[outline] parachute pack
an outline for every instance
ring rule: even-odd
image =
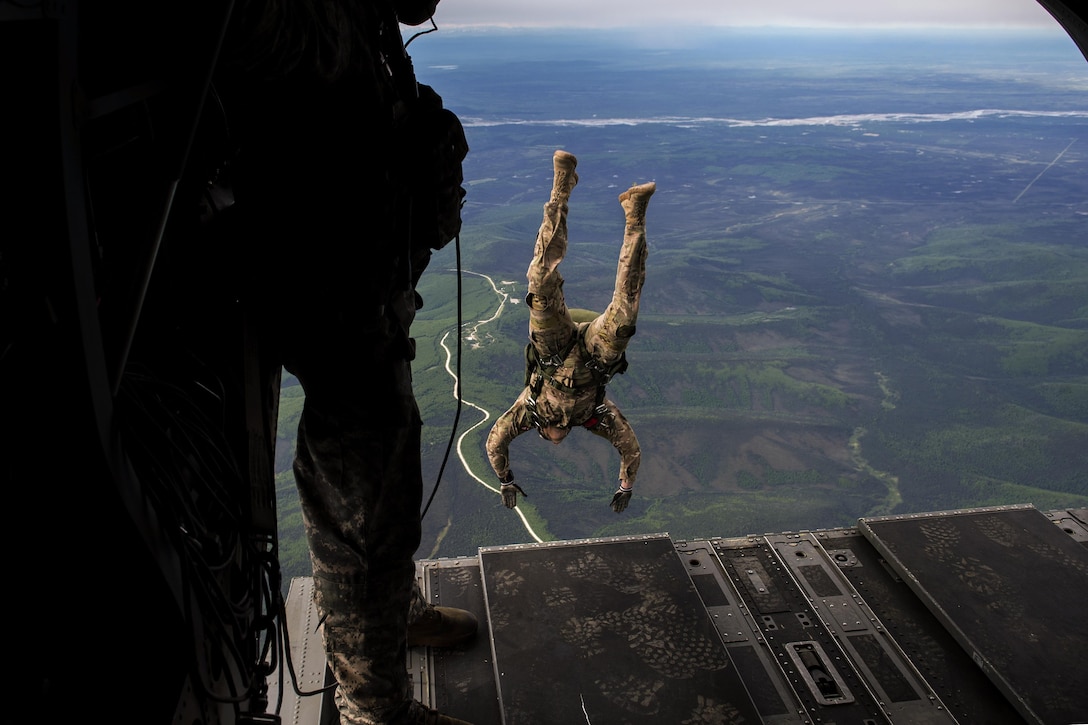
[[[541,359],[533,343],[527,343],[525,350],[526,365],[524,385],[531,386],[532,400],[537,398],[542,388],[545,379],[549,380],[554,387],[572,393],[589,386],[574,388],[554,380],[554,373],[571,352],[575,345],[579,346],[582,357],[587,359],[586,366],[593,374],[593,381],[591,385],[597,387],[596,405],[603,403],[606,384],[616,375],[625,373],[628,367],[625,351],[617,360],[605,366],[589,353],[585,341],[585,335],[588,325],[583,325],[573,337],[564,351],[547,359]],[[539,372],[535,385],[531,383],[535,372]]]

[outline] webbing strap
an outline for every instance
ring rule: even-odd
[[[573,393],[591,387],[597,387],[596,405],[600,406],[605,396],[605,387],[615,375],[624,373],[628,367],[625,353],[607,367],[590,354],[585,343],[585,331],[588,327],[582,327],[569,343],[563,353],[549,357],[546,362],[541,360],[532,342],[527,344],[525,353],[526,357],[525,386],[531,386],[530,402],[535,406],[535,400],[539,395],[546,379],[552,386],[569,393]],[[579,345],[582,357],[587,359],[586,366],[593,374],[593,381],[588,385],[580,387],[571,387],[554,380],[554,372],[568,357],[575,344]],[[534,382],[534,373],[538,373]]]

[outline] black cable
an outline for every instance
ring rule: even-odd
[[[450,436],[442,463],[434,487],[420,518],[422,522],[436,494],[454,442],[461,412],[463,396],[462,392],[463,382],[461,374],[462,300],[461,287],[462,283],[460,238],[458,233],[455,237],[457,287],[457,320],[456,331],[457,335],[456,354],[456,380],[457,402],[455,417]]]
[[[281,603],[279,618],[281,622],[280,630],[282,641],[282,651],[285,656],[285,662],[288,670],[291,676],[291,680],[294,692],[300,697],[307,697],[322,694],[336,688],[339,684],[334,682],[319,689],[310,691],[303,691],[299,688],[297,676],[294,667],[293,660],[290,655],[291,650],[289,628],[284,624],[286,620],[286,614],[285,603]],[[282,696],[282,685],[281,687],[281,698]]]
[[[280,654],[271,652],[278,642],[271,613],[276,609],[279,586],[278,557],[274,540],[244,536],[243,512],[232,492],[240,486],[242,476],[212,414],[225,401],[194,376],[185,387],[133,365],[126,373],[118,397],[121,433],[136,473],[145,483],[146,498],[167,524],[164,529],[179,555],[182,617],[191,627],[194,647],[188,659],[191,684],[205,700],[238,706],[263,702],[263,681]],[[193,391],[210,396],[203,404],[186,389],[189,385]]]
[[[433,17],[429,18],[431,24],[431,29],[420,31],[412,35],[404,44],[405,51],[407,49],[408,45],[418,37],[422,35],[437,31],[438,29]]]

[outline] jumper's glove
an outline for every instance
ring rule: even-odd
[[[503,503],[506,507],[512,509],[517,507],[517,497],[518,493],[527,498],[527,494],[517,484],[512,481],[501,485],[501,492]]]
[[[613,511],[617,513],[623,512],[627,507],[632,496],[632,488],[625,489],[621,487],[616,490],[613,496],[610,504]]]

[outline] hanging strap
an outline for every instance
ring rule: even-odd
[[[585,343],[585,333],[586,327],[582,327],[569,343],[563,352],[546,358],[541,358],[532,342],[528,343],[525,350],[526,364],[524,385],[530,388],[531,395],[530,402],[535,409],[535,401],[542,389],[545,379],[554,387],[569,393],[574,393],[592,386],[597,386],[596,406],[600,406],[605,396],[605,386],[616,375],[625,373],[628,367],[625,351],[615,362],[605,366],[590,354]],[[555,381],[554,374],[573,349],[575,344],[579,345],[581,355],[586,361],[585,365],[593,375],[592,384],[578,388]]]

